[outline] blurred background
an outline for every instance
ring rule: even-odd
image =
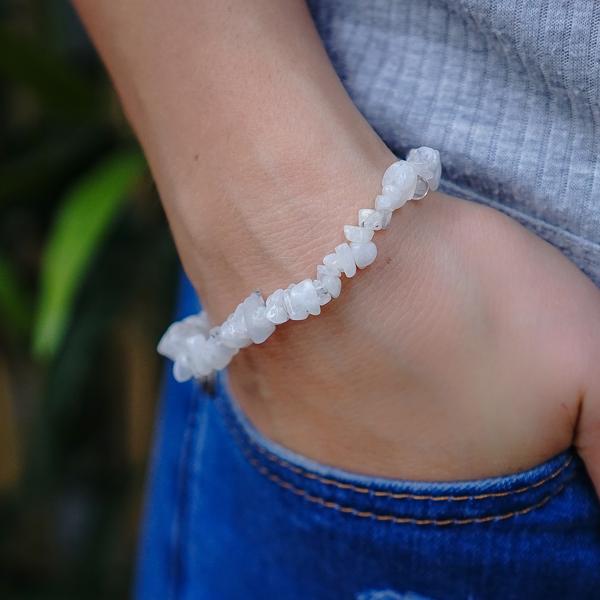
[[[177,279],[176,256],[156,193],[139,150],[122,115],[109,82],[70,4],[64,0],[0,0],[0,598],[121,598],[129,595],[145,475],[162,367],[154,346],[170,319]]]

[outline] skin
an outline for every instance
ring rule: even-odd
[[[450,480],[499,475],[531,467],[575,443],[598,490],[600,487],[600,290],[556,249],[494,209],[435,193],[396,212],[389,230],[376,234],[379,256],[373,265],[344,284],[341,298],[325,306],[321,316],[281,326],[265,344],[241,351],[230,367],[232,393],[253,422],[265,435],[311,458],[360,473],[425,480]],[[222,321],[249,292],[258,287],[265,294],[311,275],[323,256],[341,242],[342,225],[356,222],[357,209],[370,206],[393,156],[351,102],[330,65],[305,6],[300,0],[177,0],[127,0],[76,0],[76,5],[110,71],[129,118],[146,152],[185,268],[214,324]]]

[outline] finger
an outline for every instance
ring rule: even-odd
[[[585,312],[588,327],[587,334],[591,349],[586,353],[589,360],[587,371],[587,384],[580,412],[575,439],[575,445],[585,464],[599,497],[600,497],[600,295],[596,295],[590,310]]]

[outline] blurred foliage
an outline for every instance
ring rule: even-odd
[[[161,367],[153,348],[168,322],[176,283],[177,263],[165,220],[141,154],[121,114],[111,86],[69,3],[62,0],[0,0],[0,329],[0,599],[111,598],[129,597],[144,476]]]
[[[131,189],[132,185],[138,181],[143,167],[143,161],[137,152],[119,152],[108,157],[104,162],[82,178],[62,201],[44,252],[36,325],[34,329],[34,348],[38,356],[50,356],[54,355],[63,337],[77,287],[91,259]]]

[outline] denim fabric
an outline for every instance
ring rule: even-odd
[[[528,471],[482,480],[428,483],[360,476],[322,465],[293,453],[262,437],[246,419],[228,393],[224,375],[209,388],[194,383],[178,384],[167,376],[140,556],[136,595],[139,599],[284,600],[356,599],[360,600],[545,599],[591,599],[600,597],[600,505],[582,462],[571,448]],[[193,289],[185,282],[181,316],[195,310]]]
[[[440,150],[444,168],[442,189],[451,194],[493,206],[511,216],[561,250],[600,287],[600,2],[569,0],[309,0],[313,16],[335,68],[356,105],[393,151],[402,157],[409,148],[425,144]]]

